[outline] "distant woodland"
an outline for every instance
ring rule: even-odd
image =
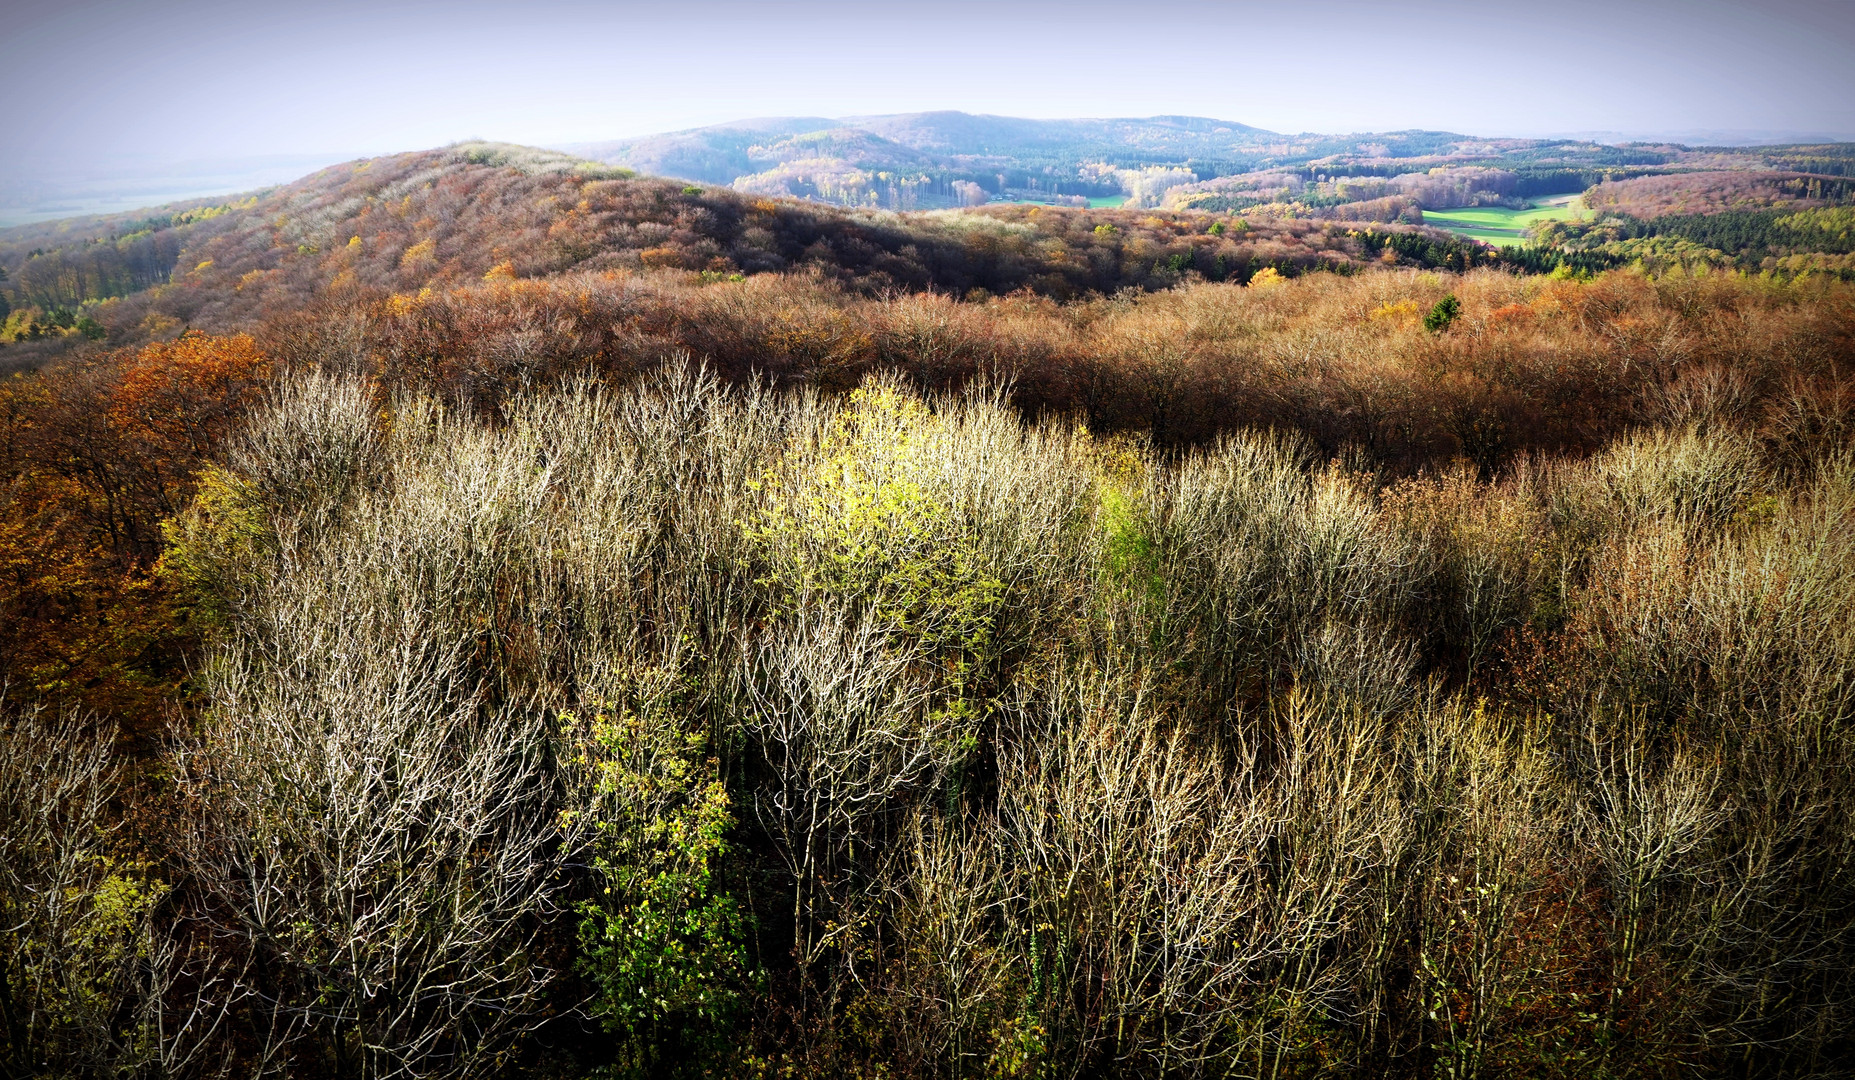
[[[573,272],[690,271],[716,279],[770,272],[807,273],[869,296],[895,290],[983,296],[1026,290],[1060,300],[1166,288],[1185,280],[1244,281],[1266,268],[1287,276],[1318,268],[1346,270],[1382,261],[1387,250],[1415,266],[1468,268],[1493,257],[1459,238],[1389,226],[1364,229],[1311,220],[1214,218],[1160,212],[1055,212],[1056,207],[1014,206],[909,218],[880,212],[861,213],[630,176],[544,152],[483,148],[412,154],[336,167],[263,197],[148,217],[55,223],[0,232],[0,259],[12,308],[0,342],[77,335],[127,344],[192,326],[231,328],[329,296],[369,298],[488,279],[526,280]]]
[[[995,199],[1058,203],[1064,199],[1126,197],[1135,205],[1156,206],[1170,188],[1219,177],[1284,168],[1353,176],[1389,177],[1457,166],[1494,167],[1524,172],[1532,183],[1570,191],[1604,179],[1662,167],[1777,167],[1771,155],[1644,145],[1617,147],[1563,140],[1485,139],[1443,132],[1409,131],[1351,136],[1287,135],[1214,119],[1180,116],[1111,120],[1034,120],[937,112],[849,119],[779,118],[691,130],[627,142],[568,147],[595,160],[650,173],[733,187],[745,193],[799,197],[843,205],[907,210],[949,208]],[[1589,177],[1572,188],[1560,188],[1572,174]],[[1834,157],[1847,147],[1807,148]]]
[[[841,205],[520,147],[473,144],[349,163],[252,196],[0,232],[0,1077],[421,1077],[1792,1077],[1855,1072],[1855,293],[1844,147],[1760,151],[1600,148],[1642,161],[1283,165],[1256,157],[1210,177],[1162,156],[1099,163],[1143,176],[1139,208],[994,201],[918,211]],[[1424,211],[1531,199],[1570,187],[1591,209],[1503,250],[1422,223]],[[871,132],[926,157],[970,157],[998,128],[926,117]],[[1133,135],[1072,127],[1037,169]],[[730,143],[687,134],[657,147],[730,167]],[[1176,122],[1173,150],[1262,137]],[[824,130],[748,132],[739,153]]]
[[[888,289],[998,295],[1024,289],[1058,299],[1168,288],[1184,280],[1244,281],[1265,267],[1290,277],[1310,268],[1351,272],[1391,252],[1406,265],[1458,269],[1504,262],[1531,272],[1599,270],[1639,263],[1849,275],[1845,210],[1855,204],[1854,149],[1839,145],[1728,150],[1479,139],[1423,132],[1324,141],[1199,120],[1041,122],[926,113],[846,127],[801,119],[703,130],[587,151],[702,183],[639,179],[632,169],[548,151],[484,144],[351,163],[246,199],[0,230],[0,344],[54,342],[0,358],[10,368],[62,350],[66,339],[130,344],[186,326],[235,326],[331,289],[375,295],[502,274],[525,279],[576,271],[679,269],[726,276],[807,269],[869,295]],[[1530,206],[1530,199],[1583,192],[1579,218],[1534,230],[1525,248],[1493,252],[1454,234],[1416,231],[1427,209]]]

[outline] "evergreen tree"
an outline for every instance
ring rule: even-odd
[[[1442,298],[1423,319],[1424,330],[1434,333],[1441,333],[1460,316],[1460,305],[1453,293]]]

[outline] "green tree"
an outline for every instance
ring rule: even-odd
[[[725,1024],[734,1014],[746,966],[738,907],[716,880],[717,865],[727,851],[725,835],[734,822],[716,761],[703,755],[704,737],[684,731],[670,708],[683,684],[667,672],[651,672],[638,681],[644,692],[630,705],[600,711],[588,719],[564,716],[564,732],[573,748],[568,763],[584,802],[567,816],[569,827],[584,828],[599,892],[580,907],[581,970],[597,985],[593,1011],[621,1044],[615,1074],[642,1077],[696,1073],[722,1049]]]
[[[1460,303],[1452,293],[1442,298],[1424,318],[1423,325],[1426,331],[1433,333],[1440,333],[1447,329],[1460,315]]]

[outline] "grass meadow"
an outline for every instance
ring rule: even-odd
[[[1582,204],[1577,196],[1560,196],[1533,202],[1527,209],[1517,210],[1500,207],[1473,207],[1447,208],[1424,212],[1424,223],[1502,247],[1523,243],[1525,230],[1542,221],[1572,219],[1582,214]]]

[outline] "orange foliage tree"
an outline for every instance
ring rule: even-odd
[[[14,695],[80,703],[123,722],[129,731],[145,733],[183,677],[182,651],[192,636],[168,586],[154,570],[161,546],[160,522],[186,504],[197,472],[214,454],[239,416],[257,399],[270,365],[251,337],[186,334],[176,340],[70,364],[0,386],[0,616],[0,678]]]

